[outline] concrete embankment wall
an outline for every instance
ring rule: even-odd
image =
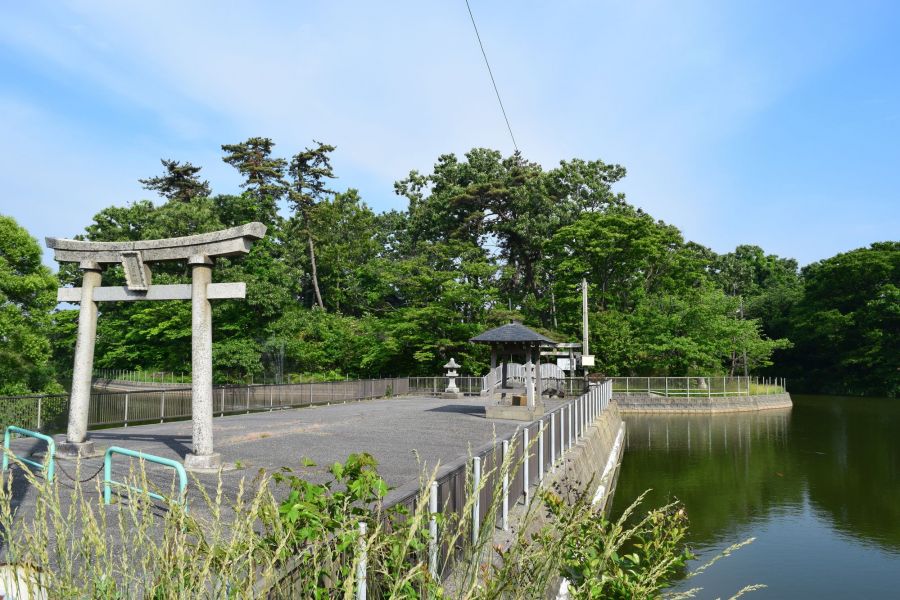
[[[719,413],[742,412],[789,408],[793,407],[789,393],[764,395],[712,397],[669,397],[641,394],[613,394],[613,398],[622,414],[637,413]]]
[[[593,497],[601,483],[601,476],[612,452],[623,421],[616,402],[612,402],[592,426],[588,435],[567,454],[564,463],[550,477],[549,485],[561,483],[564,490],[569,487],[580,489],[589,484],[591,488],[586,491]],[[618,464],[624,445],[620,444],[616,451],[616,457],[614,471],[608,475],[608,481],[602,482],[606,487],[606,492],[597,508],[602,509],[609,505],[618,471]]]
[[[596,505],[597,510],[605,510],[611,505],[624,445],[624,423],[616,402],[611,402],[590,427],[588,433],[570,450],[566,452],[565,459],[545,476],[542,487],[552,489],[570,499],[581,493],[597,500]],[[497,528],[493,543],[505,548],[515,541],[522,524],[525,511],[524,505],[520,503],[510,509],[510,531],[505,532]],[[547,524],[546,510],[533,511],[528,522],[528,532],[534,533]],[[547,600],[557,599],[562,581],[557,580],[551,583],[546,595]],[[613,465],[604,479],[603,472],[610,461]],[[601,484],[605,488],[600,498],[595,497]]]

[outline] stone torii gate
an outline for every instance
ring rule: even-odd
[[[96,302],[148,300],[192,300],[192,452],[185,457],[185,467],[192,470],[214,469],[220,466],[222,457],[213,448],[212,419],[212,332],[210,299],[244,299],[245,283],[210,283],[214,258],[246,254],[254,241],[265,236],[266,225],[254,222],[237,227],[199,235],[155,240],[116,242],[95,242],[53,238],[46,238],[47,247],[54,250],[57,262],[78,262],[83,274],[82,288],[59,288],[57,301],[80,303],[66,442],[58,445],[58,454],[71,457],[94,455],[93,442],[87,438],[87,429],[98,309]],[[185,260],[191,268],[192,284],[151,285],[151,273],[148,262]],[[123,287],[100,287],[102,269],[105,264],[122,264],[127,285]]]

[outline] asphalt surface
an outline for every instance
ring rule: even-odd
[[[328,469],[335,461],[344,461],[350,453],[369,452],[379,461],[379,472],[391,488],[419,479],[422,473],[466,456],[473,449],[514,431],[522,422],[485,419],[484,407],[490,400],[483,398],[444,399],[429,397],[399,397],[341,404],[218,417],[213,420],[215,450],[221,454],[225,468],[221,475],[225,491],[236,492],[241,479],[251,480],[261,468],[273,472],[287,466],[311,482],[329,479]],[[100,449],[117,446],[182,461],[191,448],[191,421],[165,423],[90,431],[89,436]],[[77,475],[72,461],[58,461],[59,480],[64,484],[74,478],[84,479],[102,467],[102,457],[84,460]],[[162,489],[169,489],[172,480],[171,469],[147,465],[148,476]],[[27,455],[40,449],[43,444],[21,438],[12,444],[17,453]],[[114,462],[113,479],[124,479],[129,470],[129,459],[117,455]],[[194,474],[201,484],[215,487],[219,474]],[[26,486],[17,497],[28,505],[29,493]],[[303,458],[311,460],[316,466],[304,466]],[[544,400],[550,409],[559,402]]]

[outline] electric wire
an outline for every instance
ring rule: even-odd
[[[478,43],[486,65],[491,81],[494,90],[510,135],[514,147],[517,153],[519,151],[504,105],[487,56],[468,0],[465,0],[466,5]]]

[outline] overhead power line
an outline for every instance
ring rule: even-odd
[[[491,82],[499,104],[511,138],[514,148],[518,153],[518,147],[498,88],[487,56],[468,0],[465,1],[476,36],[482,54],[490,77]]]

